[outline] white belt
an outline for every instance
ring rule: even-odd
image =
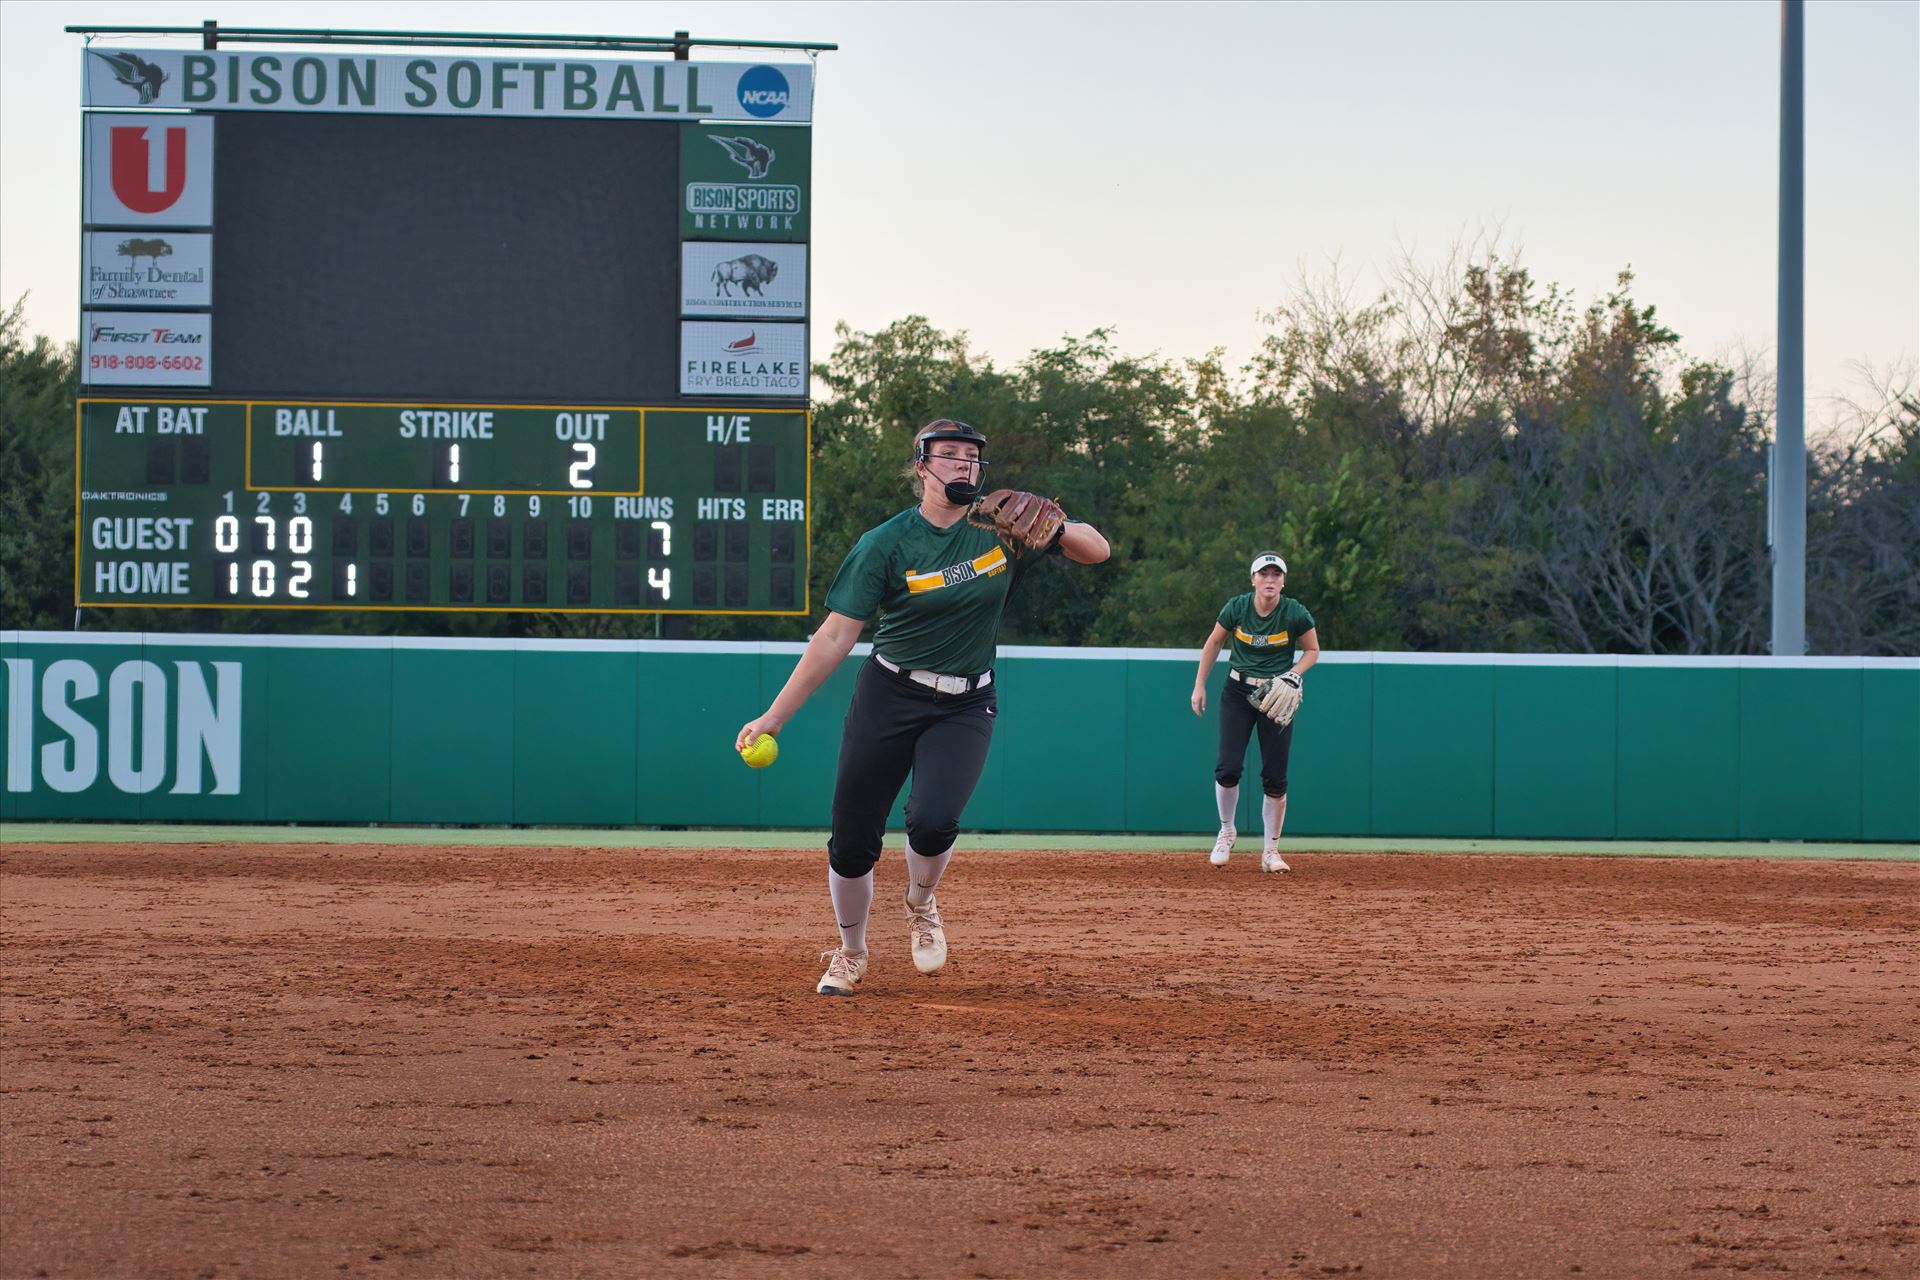
[[[944,694],[958,694],[989,686],[992,682],[993,674],[991,670],[974,677],[946,675],[926,670],[914,670],[903,672],[912,680]],[[901,667],[876,653],[873,659],[880,665],[891,672],[902,673]]]
[[[1274,677],[1254,677],[1246,675],[1236,670],[1229,669],[1229,679],[1246,684],[1254,688],[1262,687],[1271,681]]]

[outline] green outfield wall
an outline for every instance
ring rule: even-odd
[[[778,764],[751,772],[730,749],[737,728],[765,707],[799,658],[799,644],[449,640],[0,632],[0,820],[824,827],[841,720],[863,645],[783,734]],[[1310,677],[1294,740],[1288,832],[1297,835],[1674,840],[1920,841],[1920,659],[1670,658],[1329,653]],[[1002,713],[985,776],[966,817],[976,830],[1210,832],[1216,723],[1188,710],[1195,654],[1178,650],[1007,648],[997,664]],[[1248,760],[1241,827],[1258,829],[1257,760]],[[1227,696],[1217,667],[1209,698]]]

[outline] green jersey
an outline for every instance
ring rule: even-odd
[[[1230,635],[1230,663],[1233,670],[1258,678],[1266,678],[1282,674],[1293,665],[1300,636],[1316,627],[1313,617],[1300,602],[1284,595],[1280,596],[1273,613],[1263,616],[1256,611],[1254,593],[1250,592],[1231,598],[1218,614],[1217,622]]]
[[[991,530],[978,529],[963,519],[943,530],[928,523],[917,506],[905,510],[863,535],[843,562],[826,596],[827,609],[864,622],[879,617],[873,641],[876,653],[904,669],[972,676],[993,666],[1001,615],[1020,564]],[[1027,565],[1039,559],[1030,553],[1022,558]]]

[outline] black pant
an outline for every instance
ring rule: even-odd
[[[1287,795],[1288,763],[1293,725],[1279,727],[1257,710],[1248,698],[1251,686],[1229,678],[1224,684],[1219,702],[1219,749],[1215,774],[1216,782],[1223,786],[1236,786],[1240,779],[1250,732],[1257,726],[1260,741],[1262,787],[1265,795],[1278,798]]]
[[[941,694],[869,659],[860,669],[844,725],[833,804],[829,859],[833,871],[846,878],[864,876],[881,855],[886,819],[910,771],[914,780],[906,808],[908,842],[916,853],[933,858],[951,849],[957,837],[961,815],[982,774],[998,709],[995,685],[956,695]]]

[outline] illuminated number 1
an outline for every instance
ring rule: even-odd
[[[323,478],[323,455],[324,443],[316,442],[312,445],[310,482],[319,483]]]
[[[458,483],[460,479],[460,447],[457,443],[449,446],[449,483]]]
[[[593,481],[585,474],[595,466],[596,453],[594,445],[586,443],[576,443],[571,446],[574,452],[583,456],[569,467],[569,482],[571,487],[581,489],[592,488]]]

